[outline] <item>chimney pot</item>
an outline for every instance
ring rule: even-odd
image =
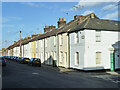
[[[94,13],[91,13],[91,18],[94,18]]]
[[[59,21],[57,22],[58,24],[58,28],[62,26],[66,25],[66,23],[65,18],[59,18]]]
[[[65,21],[65,18],[63,18],[63,21]]]

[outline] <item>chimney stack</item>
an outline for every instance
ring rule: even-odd
[[[91,13],[91,18],[94,18],[95,16],[95,14],[93,13]]]
[[[62,26],[66,25],[66,23],[65,18],[59,18],[59,21],[57,22],[58,24],[58,28]]]
[[[28,34],[28,39],[31,39],[29,35]]]
[[[52,25],[51,26],[47,26],[47,24],[44,29],[44,32],[49,32],[47,31],[53,30],[57,27]]]
[[[79,19],[85,16],[81,15],[76,15],[75,17],[74,15],[74,20]]]
[[[32,38],[37,36],[36,33],[33,33]]]

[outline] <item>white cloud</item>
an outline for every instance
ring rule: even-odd
[[[76,5],[72,8],[76,10],[88,7],[94,7],[100,5],[104,4],[102,3],[104,2],[93,2],[86,0],[88,1],[84,0],[80,0],[77,5]]]
[[[107,15],[102,18],[104,19],[111,19],[118,18],[118,11],[115,11],[117,12],[107,14]]]
[[[28,3],[22,3],[25,4],[29,6],[35,7],[39,7],[40,6],[36,4],[31,2],[26,2]]]
[[[102,8],[102,10],[113,10],[117,9],[118,6],[114,4],[109,4],[111,5],[108,5]]]
[[[44,7],[44,4],[39,4],[32,2],[28,2],[24,3],[20,3],[26,5],[33,7]]]
[[[91,11],[87,10],[89,11],[85,11],[83,14],[83,15],[87,15],[94,12],[93,10]]]

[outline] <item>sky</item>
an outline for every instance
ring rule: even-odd
[[[120,5],[116,2],[84,2],[78,1],[80,2],[2,2],[2,47],[5,48],[14,43],[14,41],[16,41],[20,39],[19,34],[20,29],[22,32],[22,38],[29,36],[27,35],[31,36],[34,33],[38,34],[43,33],[44,33],[44,29],[45,25],[53,25],[57,27],[57,22],[60,17],[64,17],[67,22],[67,23],[72,20],[73,20],[75,15],[86,15],[91,13],[94,12],[99,18],[104,19],[114,20],[118,20],[118,5]]]

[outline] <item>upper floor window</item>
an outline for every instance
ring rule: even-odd
[[[44,40],[39,41],[41,42],[41,48],[43,46],[43,42],[42,41]]]
[[[36,43],[36,49],[37,47],[37,41]]]
[[[63,38],[62,34],[58,37],[60,37],[60,45],[64,44],[63,43]]]
[[[75,34],[75,43],[78,43],[79,41],[79,36],[77,31]]]
[[[47,37],[45,40],[45,47],[47,47]]]
[[[63,58],[63,52],[61,50],[60,55],[60,61],[62,64]]]
[[[56,36],[54,36],[54,47],[56,44]]]
[[[96,31],[96,42],[101,42],[101,31]]]

